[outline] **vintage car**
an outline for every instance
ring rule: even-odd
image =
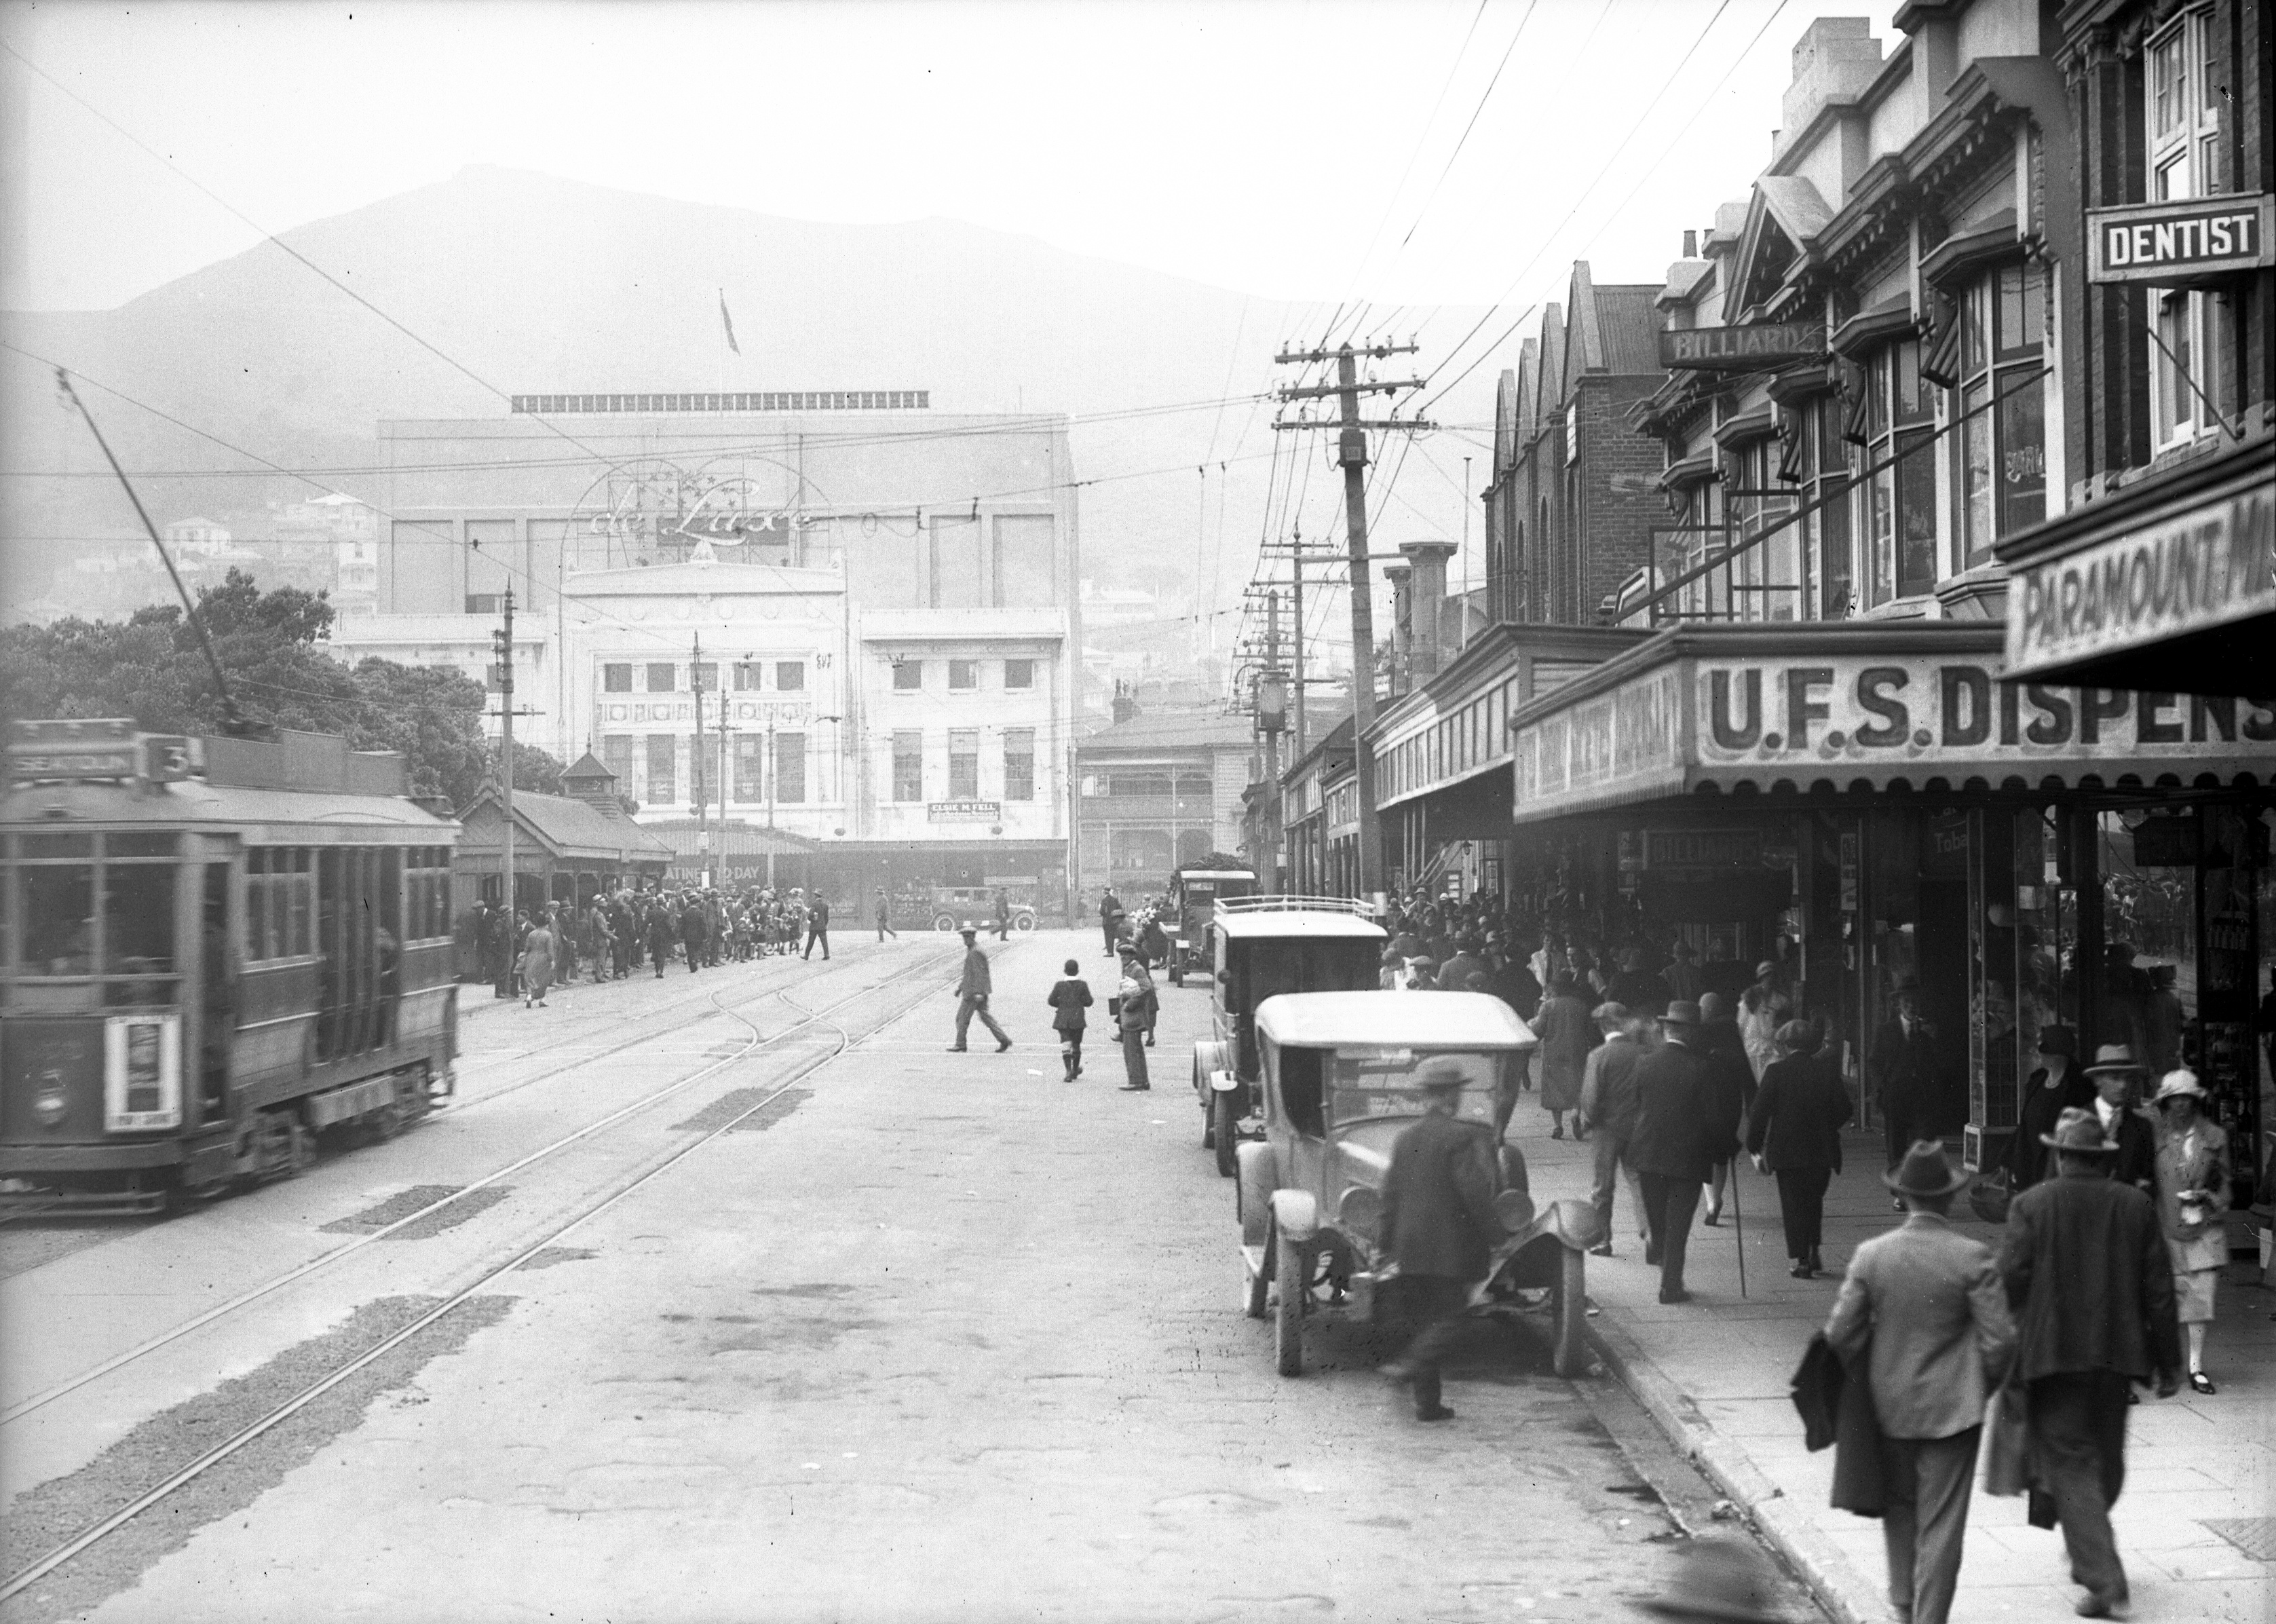
[[[996,930],[996,886],[932,886],[929,892],[931,929],[942,932],[952,932],[968,924],[983,932]],[[1007,887],[1012,930],[1024,935],[1037,929],[1037,915],[1030,888]]]
[[[1213,943],[1210,928],[1218,905],[1224,900],[1254,896],[1258,891],[1258,877],[1249,869],[1184,869],[1172,872],[1165,922],[1171,945],[1166,966],[1172,984],[1181,986],[1188,971],[1210,968]]]
[[[1264,999],[1281,994],[1377,988],[1387,935],[1359,901],[1336,898],[1270,896],[1225,899],[1209,927],[1212,943],[1212,1038],[1195,1043],[1192,1079],[1202,1115],[1202,1146],[1214,1150],[1221,1176],[1233,1176],[1240,1123],[1256,1109],[1260,1073],[1253,1014]]]
[[[1397,1268],[1380,1250],[1381,1191],[1396,1138],[1427,1109],[1413,1075],[1426,1061],[1450,1057],[1467,1074],[1456,1115],[1491,1131],[1497,1092],[1510,1084],[1511,1061],[1536,1041],[1523,1021],[1497,998],[1471,992],[1369,990],[1278,996],[1261,1005],[1255,1021],[1263,1065],[1265,1138],[1237,1148],[1245,1309],[1253,1318],[1273,1315],[1278,1370],[1287,1377],[1302,1371],[1304,1323],[1332,1317],[1365,1320],[1398,1305],[1383,1295]],[[1521,1153],[1500,1143],[1496,1208],[1506,1233],[1471,1300],[1474,1311],[1521,1310],[1545,1296],[1552,1316],[1553,1367],[1564,1376],[1584,1370],[1585,1251],[1598,1240],[1595,1210],[1585,1200],[1559,1200],[1535,1209]]]

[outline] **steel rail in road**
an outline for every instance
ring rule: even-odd
[[[712,992],[708,1000],[717,1012],[751,1027],[753,1036],[734,1054],[717,1059],[687,1076],[651,1092],[382,1227],[353,1238],[63,1381],[0,1410],[0,1429],[186,1336],[459,1202],[678,1094],[768,1044],[778,1043],[816,1023],[831,1024],[813,1012],[769,1037]],[[553,1080],[606,1059],[656,1035],[645,1030],[611,1048],[582,1057],[451,1112],[452,1118],[535,1082]],[[926,959],[858,989],[824,1008],[836,1009],[933,967],[937,961]],[[796,1011],[803,1008],[773,987],[739,1002],[780,996]]]
[[[742,1111],[651,1164],[579,1212],[516,1250],[512,1256],[349,1362],[257,1419],[0,1584],[0,1603],[10,1599],[138,1517],[326,1393],[672,1167],[696,1150],[719,1138],[851,1049],[854,1041],[845,1027],[828,1019],[830,1013],[929,967],[920,963],[809,1013],[783,1033],[768,1039],[751,1021],[709,996],[718,1012],[749,1027],[751,1036],[737,1055],[722,1059],[695,1075],[702,1076],[742,1059],[790,1032],[817,1024],[832,1028],[839,1035],[834,1048],[786,1078]],[[887,1014],[881,1027],[905,1013],[930,991],[929,988]],[[800,1007],[778,989],[774,994],[795,1008]],[[693,1077],[673,1086],[672,1092],[696,1080]]]

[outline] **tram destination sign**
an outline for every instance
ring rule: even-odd
[[[139,777],[142,769],[142,751],[131,718],[80,719],[19,721],[11,729],[6,750],[11,779],[24,783],[112,780]]]
[[[2173,286],[2235,272],[2276,265],[2276,194],[2225,196],[2089,209],[2089,282],[2098,284],[2142,284]]]
[[[1823,360],[1826,353],[1825,328],[1814,322],[1784,322],[1680,330],[1662,330],[1659,334],[1659,355],[1663,366],[1696,370],[1764,371],[1795,363]]]

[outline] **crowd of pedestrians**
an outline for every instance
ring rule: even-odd
[[[527,1006],[543,1006],[550,990],[584,977],[592,981],[623,980],[646,968],[660,978],[675,961],[691,971],[774,955],[829,956],[830,904],[823,893],[760,887],[641,890],[622,887],[596,894],[581,905],[563,901],[516,908],[510,919],[503,907],[479,901],[461,914],[455,936],[460,979],[497,986],[501,996],[521,996]],[[887,920],[881,907],[878,919],[882,937]]]

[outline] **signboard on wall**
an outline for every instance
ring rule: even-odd
[[[2098,284],[2144,284],[2170,286],[2276,264],[2270,237],[2276,227],[2276,195],[2263,194],[2161,201],[2088,209],[2089,282]]]
[[[974,800],[958,800],[928,803],[928,821],[934,823],[995,823],[1001,819],[1001,803],[995,801]]]
[[[1809,322],[1784,322],[1680,330],[1662,330],[1658,336],[1661,364],[1665,367],[1703,370],[1767,371],[1794,363],[1824,360],[1827,352],[1824,325]]]
[[[1522,812],[1534,816],[1567,803],[1593,799],[1606,791],[1641,792],[1680,783],[1682,773],[1680,673],[1673,666],[1645,675],[1525,725],[1514,732],[1515,801]]]

